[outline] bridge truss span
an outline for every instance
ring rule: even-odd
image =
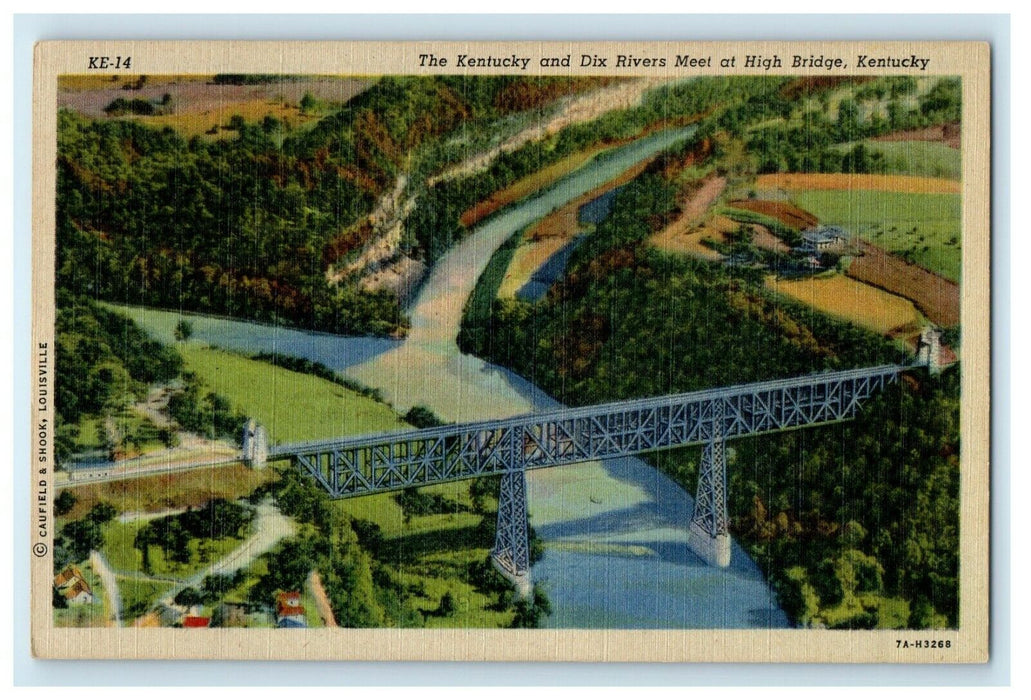
[[[896,379],[906,368],[897,364],[726,387],[710,390],[530,414],[510,418],[348,438],[276,446],[267,449],[268,460],[291,459],[334,498],[345,498],[492,475],[501,475],[494,562],[523,589],[528,589],[529,553],[525,471],[613,458],[688,445],[703,445],[695,509],[688,532],[688,545],[713,566],[729,566],[731,549],[728,529],[725,442],[729,439],[853,419],[862,402]]]
[[[269,448],[268,459],[292,458],[336,499],[477,477],[619,457],[685,445],[707,444],[717,431],[723,440],[823,423],[841,421],[853,417],[861,402],[895,379],[903,367],[891,365],[858,370],[850,370],[680,394],[523,415],[512,418],[334,440],[281,445]]]

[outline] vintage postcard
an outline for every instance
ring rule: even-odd
[[[424,42],[110,42],[40,42],[35,51],[31,431],[31,523],[33,652],[51,658],[690,661],[968,663],[989,659],[989,45],[969,42]]]

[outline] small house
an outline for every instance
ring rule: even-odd
[[[54,579],[54,587],[60,590],[70,585],[76,580],[84,580],[82,572],[76,565],[72,564],[64,568]]]
[[[835,252],[843,249],[847,241],[847,236],[841,228],[832,226],[820,226],[802,231],[803,244],[799,248],[804,252],[820,254],[826,252]]]
[[[87,583],[81,579],[77,579],[71,585],[66,587],[62,592],[66,601],[70,604],[90,604],[94,602],[94,598],[91,590]]]
[[[69,565],[54,578],[54,587],[64,598],[70,604],[90,604],[94,602],[93,592],[79,568],[74,565]]]
[[[297,607],[301,605],[300,598],[300,592],[281,592],[277,594],[276,602],[277,612],[280,607],[286,606],[291,607]]]
[[[276,623],[278,628],[302,628],[307,627],[307,623],[305,615],[305,609],[300,602],[300,594],[297,592],[282,592],[277,595],[276,606]]]

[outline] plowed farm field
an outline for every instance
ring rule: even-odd
[[[767,288],[801,302],[818,310],[881,334],[893,337],[904,337],[919,329],[921,324],[921,316],[911,301],[839,274],[794,280],[778,279],[771,275],[766,278]]]
[[[961,182],[949,179],[904,175],[880,174],[813,173],[777,173],[760,175],[757,179],[757,190],[800,190],[804,191],[823,190],[843,191],[856,190],[872,190],[886,192],[922,194],[959,194],[961,190]]]
[[[817,225],[819,221],[816,216],[788,202],[764,200],[737,200],[729,202],[730,207],[759,213],[776,219],[788,226],[799,230],[803,230]]]
[[[848,276],[877,287],[912,300],[928,319],[941,326],[949,327],[960,323],[960,285],[916,265],[910,264],[894,256],[889,255],[876,246],[863,242],[861,246],[862,255],[854,257],[848,269]]]

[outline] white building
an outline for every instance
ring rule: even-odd
[[[840,251],[847,242],[847,235],[841,228],[833,226],[819,226],[802,231],[803,244],[799,249],[804,252],[819,254],[825,252]]]

